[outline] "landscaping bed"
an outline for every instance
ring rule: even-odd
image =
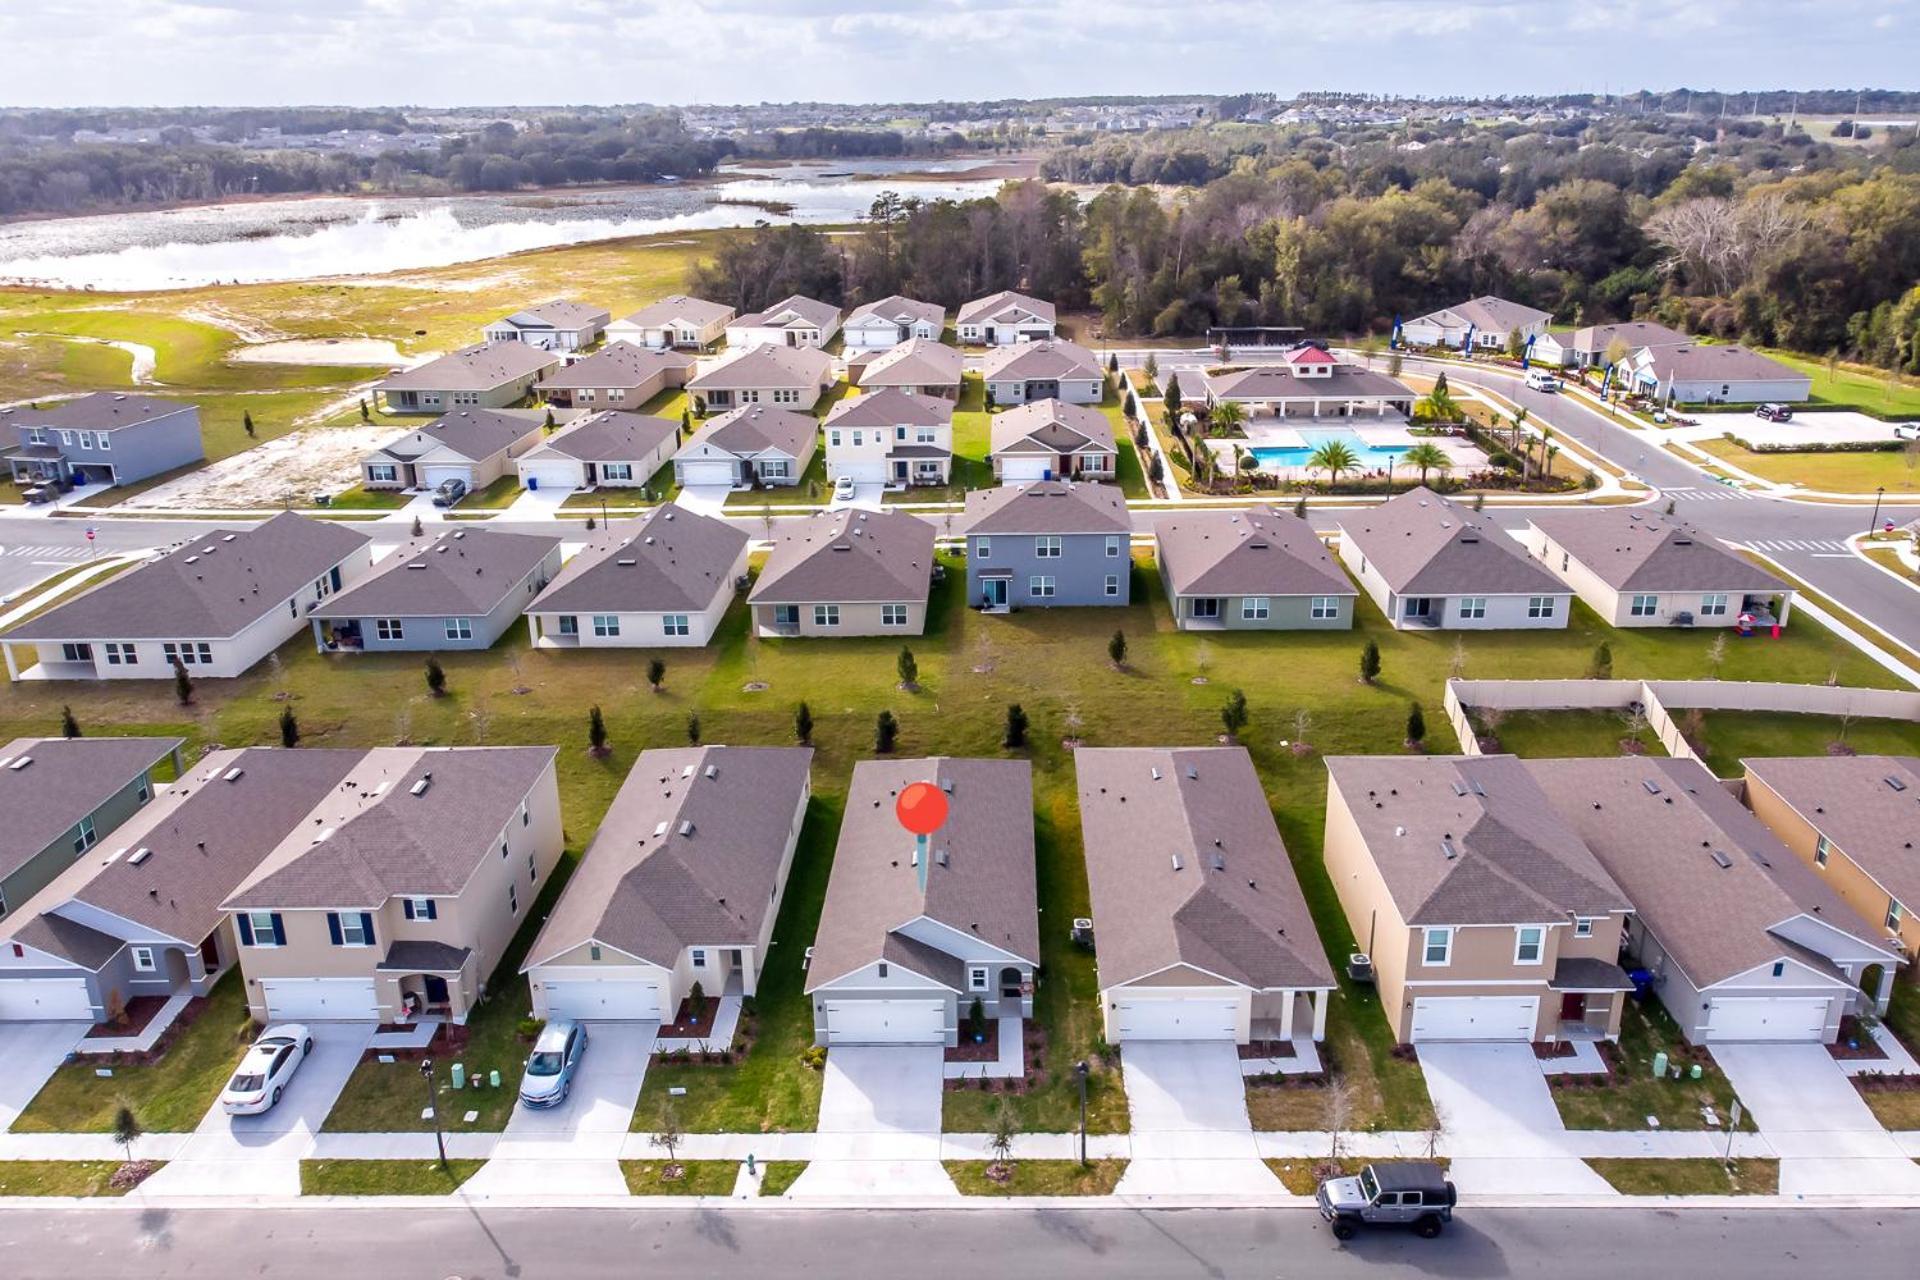
[[[1729,1163],[1715,1158],[1589,1158],[1585,1162],[1621,1194],[1646,1196],[1751,1195],[1778,1195],[1779,1165],[1778,1159],[1744,1158]]]
[[[956,1045],[944,1048],[944,1060],[948,1062],[995,1062],[998,1058],[1000,1023],[998,1018],[983,1019],[983,1027],[977,1040],[973,1034],[961,1033]]]
[[[101,1197],[121,1197],[163,1166],[163,1162],[142,1161],[125,1163],[114,1160],[0,1160],[0,1196]]]
[[[436,1160],[300,1160],[301,1195],[306,1196],[374,1196],[379,1195],[434,1196],[452,1194],[486,1163],[478,1159],[450,1159],[444,1170]]]
[[[1000,1165],[985,1161],[943,1161],[944,1166],[962,1196],[1110,1196],[1130,1161],[1122,1159],[1091,1160],[1085,1167],[1075,1160],[1019,1160]]]
[[[93,1025],[85,1034],[88,1039],[107,1039],[125,1037],[136,1037],[143,1033],[167,1003],[167,996],[136,996],[126,1001],[119,1019]],[[181,1011],[183,1017],[189,1010],[184,1006]]]
[[[742,1165],[733,1161],[702,1160],[658,1161],[621,1160],[619,1164],[630,1194],[638,1196],[731,1196]]]

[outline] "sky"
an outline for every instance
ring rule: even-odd
[[[8,0],[0,5],[0,49],[8,52],[0,106],[331,104],[424,106],[824,101],[882,102],[1150,93],[1339,90],[1438,96],[1697,88],[1920,87],[1920,0],[1612,0],[1587,4],[1532,0],[1013,0],[138,0]]]

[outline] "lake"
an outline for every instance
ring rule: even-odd
[[[864,215],[891,175],[916,175],[897,189],[913,197],[968,199],[994,193],[999,180],[941,179],[980,166],[979,156],[942,160],[869,159],[808,162],[779,167],[723,166],[711,181],[614,188],[411,198],[322,197],[259,201],[0,224],[0,281],[69,289],[162,290],[231,282],[261,282],[382,274],[483,260],[522,251],[625,237],[754,225],[758,220],[846,224]],[[764,205],[792,206],[774,213]]]

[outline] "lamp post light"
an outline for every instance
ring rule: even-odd
[[[1884,494],[1884,486],[1876,488],[1876,496],[1872,514],[1866,531],[1868,535],[1873,535],[1878,525],[1878,520],[1881,504]]]
[[[426,1091],[427,1109],[433,1119],[438,1152],[439,1166],[443,1171],[449,1168],[442,1127],[434,1087],[434,1063],[432,1057],[421,1060],[420,1069]]]
[[[1083,1059],[1076,1063],[1074,1069],[1078,1084],[1080,1162],[1083,1168],[1088,1165],[1086,1140],[1087,1136],[1086,1116],[1089,1063]]]

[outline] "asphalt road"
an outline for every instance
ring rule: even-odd
[[[1605,1277],[1736,1275],[1742,1280],[1907,1277],[1920,1242],[1920,1214],[1893,1211],[1747,1210],[1467,1210],[1437,1242],[1386,1231],[1339,1246],[1309,1209],[1170,1210],[472,1209],[435,1204],[406,1209],[10,1210],[0,1214],[0,1255],[14,1280],[138,1280],[364,1276],[469,1280],[672,1276],[751,1277],[809,1276],[845,1280],[984,1275],[1009,1280],[1087,1275],[1107,1280],[1339,1278],[1409,1273],[1451,1277]]]

